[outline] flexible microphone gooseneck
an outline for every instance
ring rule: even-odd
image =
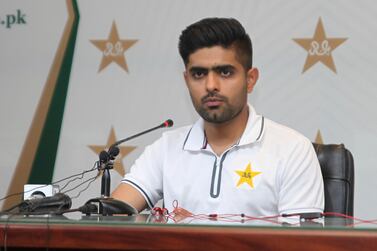
[[[117,155],[118,155],[120,151],[118,147],[117,146],[125,142],[133,139],[143,135],[145,134],[161,128],[168,128],[173,126],[173,120],[169,119],[159,125],[136,134],[126,138],[120,140],[115,142],[109,147],[108,151],[101,151],[99,155],[99,159],[101,164],[106,163],[111,160],[114,160]]]
[[[118,151],[114,149],[114,148],[123,143],[145,134],[161,128],[168,128],[173,126],[173,120],[169,119],[157,126],[144,131],[134,135],[121,140],[117,141],[110,146],[108,152],[111,157],[112,155],[110,154],[115,154],[115,153],[117,154],[113,156],[115,156],[119,153],[119,149]]]

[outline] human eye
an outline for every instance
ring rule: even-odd
[[[232,75],[233,71],[229,69],[222,69],[220,72],[221,76],[226,77],[230,77]]]
[[[216,70],[221,77],[226,77],[224,78],[231,77],[233,75],[234,71],[235,70],[231,67],[229,66],[226,66],[222,67],[218,67]]]
[[[191,72],[191,76],[195,79],[200,79],[204,77],[207,73],[207,70],[203,69],[192,69]]]

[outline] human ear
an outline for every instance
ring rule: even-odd
[[[187,71],[186,69],[183,73],[184,79],[187,87],[188,83],[188,76]]]
[[[247,89],[248,93],[250,93],[252,92],[255,85],[259,77],[259,70],[256,68],[250,68],[247,72],[247,77],[246,75],[247,81]]]

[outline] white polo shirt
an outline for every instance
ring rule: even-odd
[[[238,143],[226,150],[221,156],[217,156],[207,143],[203,128],[204,123],[201,118],[192,126],[184,127],[164,133],[162,137],[148,147],[131,168],[130,173],[126,174],[122,182],[129,183],[139,190],[151,208],[160,199],[164,199],[164,205],[170,212],[174,210],[173,201],[177,200],[179,206],[195,214],[239,214],[243,213],[252,216],[270,216],[280,214],[302,213],[309,212],[322,212],[324,207],[324,200],[323,181],[319,163],[311,142],[299,133],[256,114],[255,110],[249,104],[249,116],[246,128]]]

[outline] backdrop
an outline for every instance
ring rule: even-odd
[[[191,23],[210,16],[235,17],[242,23],[253,40],[255,65],[260,71],[260,78],[249,100],[258,112],[271,119],[291,127],[315,141],[326,143],[344,143],[354,156],[356,177],[355,184],[355,216],[375,219],[377,208],[376,184],[377,112],[376,85],[377,49],[376,2],[372,0],[355,1],[295,0],[234,0],[160,0],[156,1],[140,0],[111,1],[97,0],[58,1],[38,0],[30,1],[2,0],[0,4],[0,119],[0,197],[22,191],[25,183],[51,183],[92,168],[99,152],[115,141],[156,125],[168,118],[175,120],[175,127],[190,124],[197,119],[183,80],[184,67],[178,54],[177,43],[181,31]],[[145,147],[159,137],[163,131],[157,131],[121,145],[121,152],[112,174],[112,190]],[[88,199],[100,195],[100,179],[89,180],[97,174],[91,171],[68,184],[64,181],[59,183],[61,189],[73,197],[74,207],[82,205]],[[21,197],[14,196],[0,202],[0,206],[9,207]]]

